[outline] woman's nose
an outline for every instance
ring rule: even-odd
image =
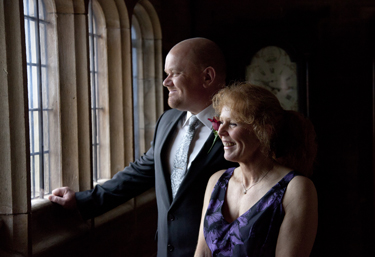
[[[220,124],[218,131],[219,136],[226,135],[227,134],[226,125],[222,124]]]

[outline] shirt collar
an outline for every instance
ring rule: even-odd
[[[209,106],[196,115],[200,122],[204,124],[207,128],[212,129],[212,122],[207,119],[210,118],[212,119],[215,115],[215,111],[211,104]],[[190,118],[193,114],[192,113],[188,111],[187,114],[186,119],[183,124],[183,128],[186,125],[188,125],[188,122]]]

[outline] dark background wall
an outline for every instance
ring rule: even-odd
[[[228,81],[245,80],[245,67],[249,65],[253,54],[263,46],[276,44],[286,49],[297,63],[299,72],[299,84],[308,94],[307,107],[303,106],[304,113],[308,110],[309,116],[315,126],[318,138],[319,150],[313,180],[318,190],[319,202],[319,229],[312,256],[375,256],[374,247],[374,190],[372,133],[373,129],[373,78],[375,1],[366,0],[304,0],[264,0],[260,1],[218,0],[162,0],[152,2],[160,15],[163,37],[163,54],[164,58],[172,46],[183,39],[199,36],[206,37],[218,43],[225,53],[228,63]]]

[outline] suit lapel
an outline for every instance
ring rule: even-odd
[[[172,200],[171,195],[171,186],[170,175],[169,171],[165,167],[169,164],[164,162],[163,156],[165,156],[166,152],[166,150],[171,142],[167,139],[173,135],[175,131],[175,128],[180,119],[185,115],[186,115],[186,112],[181,112],[180,114],[175,116],[175,117],[170,119],[161,130],[161,133],[165,133],[162,139],[161,140],[161,144],[160,144],[162,147],[160,153],[161,153],[159,157],[161,161],[162,168],[161,168],[163,176],[162,181],[164,181],[166,190],[165,189],[165,194],[163,197],[164,199],[168,199],[170,205]]]
[[[161,145],[162,147],[161,152],[164,152],[169,143],[168,142],[166,143],[167,138],[169,138],[175,131],[174,129],[177,124],[177,123],[182,117],[182,116],[186,114],[186,112],[181,112],[181,113],[174,118],[175,119],[170,119],[168,123],[166,123],[165,127],[164,125],[161,132],[164,133],[164,136],[161,141]]]

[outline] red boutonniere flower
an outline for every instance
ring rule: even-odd
[[[209,121],[211,121],[213,130],[215,130],[214,134],[216,131],[216,134],[218,130],[220,125],[220,121],[217,120],[216,117],[213,117],[213,119],[208,118]]]
[[[210,120],[212,124],[212,130],[215,136],[213,143],[210,148],[207,154],[209,153],[217,140],[217,139],[219,136],[217,131],[218,131],[220,125],[220,121],[217,120],[216,117],[213,117],[213,119],[208,118],[209,122]]]

